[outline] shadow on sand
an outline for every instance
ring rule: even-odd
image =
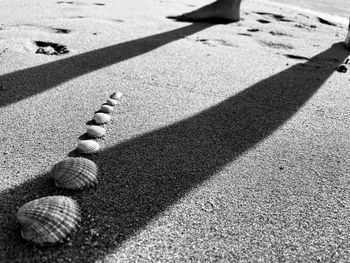
[[[339,42],[304,63],[298,64],[258,83],[212,107],[194,116],[163,128],[147,133],[104,150],[97,156],[90,157],[101,167],[100,175],[101,181],[98,187],[75,193],[69,193],[55,188],[52,181],[46,175],[42,175],[17,187],[1,193],[0,216],[1,220],[0,255],[1,262],[11,259],[21,260],[25,258],[36,261],[45,259],[50,262],[62,261],[66,258],[73,258],[73,262],[92,262],[103,257],[120,246],[138,231],[145,227],[149,222],[195,187],[202,183],[239,156],[269,136],[294,115],[314,94],[334,71],[334,66],[323,61],[331,61],[335,58],[341,61],[349,54]],[[72,244],[66,243],[59,246],[40,248],[31,245],[21,239],[15,217],[16,207],[35,198],[55,194],[69,194],[81,204],[83,212],[82,226],[72,238]],[[64,61],[55,62],[47,67],[43,66],[39,69],[34,68],[16,73],[12,77],[35,74],[42,76],[42,69],[48,74],[52,70],[55,77],[52,86],[66,80],[121,60],[109,58],[113,49],[117,54],[119,49],[111,47],[97,52],[99,56],[91,52],[84,57],[67,59],[67,69],[65,73],[55,72],[56,67],[66,66]],[[48,88],[49,82],[45,82],[29,93],[34,94]],[[96,64],[81,69],[73,64],[81,65],[96,60]],[[97,228],[101,235],[92,237],[90,229]],[[177,38],[170,34],[171,40],[165,40],[159,35],[159,42],[169,42]],[[16,101],[18,98],[2,100],[2,105]],[[101,56],[110,60],[107,64],[97,59]],[[187,30],[194,32],[199,30],[194,26],[188,26]],[[68,72],[73,66],[79,69],[73,73]],[[143,51],[154,49],[156,45],[151,45]],[[132,41],[118,46],[137,44]],[[314,68],[316,63],[323,64],[319,69]],[[134,53],[126,57],[136,56],[135,51],[129,51]],[[134,50],[132,45],[125,50]],[[61,76],[68,74],[67,79]],[[104,171],[115,171],[108,174]]]
[[[80,76],[143,54],[167,44],[198,32],[212,26],[211,24],[200,23],[196,23],[190,25],[166,32],[139,39],[133,40],[77,55],[49,63],[22,70],[17,71],[0,76],[0,86],[7,87],[12,87],[1,91],[0,96],[0,108],[37,94]]]

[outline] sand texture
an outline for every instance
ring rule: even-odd
[[[350,227],[349,218],[350,196],[350,81],[349,73],[339,73],[334,70],[350,53],[342,44],[347,32],[346,25],[320,16],[257,0],[244,1],[242,5],[242,20],[237,23],[218,25],[203,23],[176,22],[165,17],[186,12],[211,1],[181,0],[158,1],[154,0],[116,1],[109,0],[79,1],[0,0],[0,249],[0,262],[350,262]],[[76,200],[82,208],[81,227],[63,244],[47,247],[34,246],[21,238],[16,215],[18,207],[36,198],[51,195],[67,195]],[[56,188],[48,173],[51,166],[68,156],[76,156],[74,149],[94,114],[114,90],[124,93],[112,115],[112,121],[104,126],[108,134],[98,141],[103,149],[90,157],[99,167],[99,185],[79,191],[67,191]]]

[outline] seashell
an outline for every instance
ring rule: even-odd
[[[50,196],[37,199],[24,204],[17,212],[17,219],[21,225],[21,234],[24,239],[41,245],[46,244],[53,244],[58,242],[67,237],[77,226],[80,219],[80,209],[76,201],[68,197],[62,196]]]
[[[110,98],[109,97],[106,101],[107,104],[111,106],[116,106],[118,103],[118,101],[114,99]]]
[[[115,92],[111,94],[110,97],[112,99],[117,100],[121,98],[123,94],[120,92]]]
[[[79,157],[77,158],[69,157],[55,164],[52,168],[50,172],[55,181],[56,186],[59,187],[69,189],[80,189],[93,184],[97,183],[97,171],[98,169],[96,164],[92,161],[88,159]]]
[[[103,104],[100,109],[100,111],[105,113],[109,113],[113,112],[114,108],[112,106],[105,104]]]
[[[92,154],[98,152],[100,150],[100,146],[96,141],[92,140],[83,140],[78,143],[77,148],[81,153],[90,154]]]
[[[95,113],[93,119],[96,123],[100,124],[104,124],[109,122],[111,120],[111,116],[105,113],[103,113],[97,112],[99,113]]]
[[[93,126],[88,127],[87,129],[87,133],[89,136],[97,138],[105,136],[106,132],[106,131],[107,130],[102,127],[93,125]]]

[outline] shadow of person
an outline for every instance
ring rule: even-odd
[[[162,46],[200,31],[212,26],[211,24],[205,23],[194,23],[187,26],[166,32],[110,46],[80,54],[42,65],[17,71],[0,76],[0,86],[7,88],[1,91],[0,104],[0,108],[37,94],[80,76],[115,64],[140,55],[151,51]]]
[[[268,137],[292,117],[314,94],[334,71],[334,66],[324,62],[335,58],[342,61],[348,54],[342,43],[338,43],[304,63],[297,64],[275,75],[261,81],[216,105],[188,118],[173,124],[139,136],[104,150],[98,155],[90,157],[100,166],[100,182],[98,187],[87,189],[81,192],[70,193],[55,188],[51,179],[44,175],[1,193],[0,215],[1,219],[0,228],[2,233],[0,239],[0,259],[39,259],[45,256],[51,263],[71,257],[74,262],[92,262],[105,256],[119,247],[127,240],[187,193],[202,183],[238,157]],[[56,194],[68,194],[78,201],[82,208],[83,219],[81,228],[72,238],[72,244],[66,243],[60,246],[41,248],[33,247],[19,237],[18,225],[15,219],[16,207],[35,198]],[[90,229],[98,229],[99,235],[92,235]],[[314,67],[320,63],[323,67]]]

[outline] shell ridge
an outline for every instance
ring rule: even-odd
[[[17,217],[18,221],[20,222],[22,227],[21,232],[22,237],[32,242],[41,244],[46,243],[54,243],[66,237],[69,233],[73,231],[77,224],[78,220],[80,220],[80,209],[76,201],[70,198],[62,196],[52,196],[37,199],[24,205],[18,210]]]
[[[64,160],[57,164],[57,165],[65,168],[61,170],[63,171],[58,171],[57,174],[54,174],[55,182],[57,186],[70,189],[76,189],[83,188],[84,186],[93,184],[93,182],[97,180],[97,173],[98,169],[96,164],[92,161],[88,159],[80,157],[72,159]]]

